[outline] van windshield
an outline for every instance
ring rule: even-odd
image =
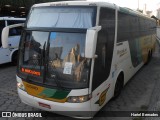
[[[33,8],[29,17],[29,19],[27,23],[27,28],[37,27],[41,27],[64,28],[89,28],[95,25],[95,13],[96,8],[94,7],[72,7],[74,6],[67,7],[65,6],[61,7],[53,6],[55,7],[48,6],[50,7],[37,7]]]

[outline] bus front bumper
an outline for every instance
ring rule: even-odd
[[[43,110],[52,112],[63,115],[77,118],[91,118],[93,117],[92,113],[90,109],[90,101],[89,101],[82,103],[70,103],[66,102],[64,103],[60,103],[56,102],[43,99],[32,96],[28,94],[24,91],[18,88],[18,93],[20,98],[22,102],[30,106],[38,108]],[[40,105],[40,103],[44,104],[49,106],[50,107],[45,107]]]

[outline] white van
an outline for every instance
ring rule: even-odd
[[[0,64],[8,63],[9,62],[13,62],[11,63],[15,64],[17,63],[17,59],[18,49],[20,38],[22,28],[23,27],[19,25],[14,26],[14,24],[23,23],[25,22],[25,18],[21,18],[7,17],[0,17]],[[8,46],[9,46],[8,48],[4,48],[2,44],[2,30],[7,26],[13,26],[10,29],[8,35],[10,36],[6,39],[8,39]]]

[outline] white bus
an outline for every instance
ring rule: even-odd
[[[13,62],[11,63],[16,64],[17,60],[18,48],[20,39],[21,31],[22,27],[18,25],[17,27],[17,25],[15,26],[12,24],[24,23],[25,21],[25,19],[23,18],[6,17],[0,17],[0,64],[8,63],[9,62]],[[8,26],[12,26],[11,27],[9,31],[9,35],[7,39],[8,41],[9,46],[8,48],[4,48],[2,45],[2,39],[1,41],[2,34],[2,30],[6,27]]]
[[[97,111],[98,111],[113,97],[117,97],[120,93],[123,87],[127,82],[144,64],[149,62],[155,47],[156,21],[130,9],[119,7],[114,4],[103,2],[73,1],[68,1],[64,2],[54,2],[41,4],[37,4],[32,7],[26,23],[24,29],[20,43],[19,56],[19,61],[17,71],[17,84],[19,96],[23,103],[27,104],[34,107],[48,111],[50,111],[64,115],[80,118],[83,117],[93,117]]]

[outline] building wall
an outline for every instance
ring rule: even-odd
[[[156,16],[159,20],[160,18],[160,3],[158,4],[157,5],[157,14]]]

